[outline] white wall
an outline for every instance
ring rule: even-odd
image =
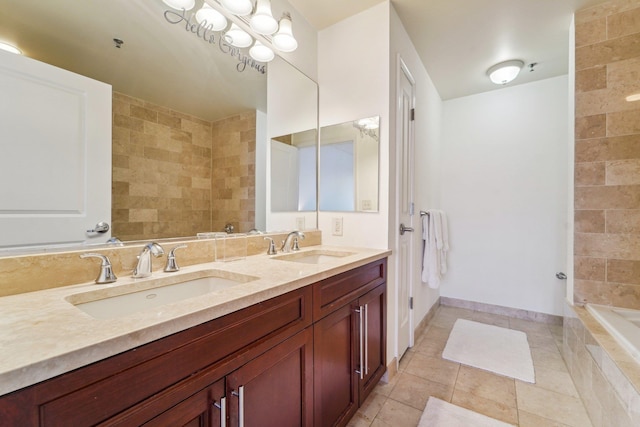
[[[568,77],[563,76],[444,102],[442,162],[442,208],[449,214],[450,242],[449,271],[440,289],[443,296],[552,314],[561,315],[564,298],[564,283],[555,278],[555,272],[564,270],[566,261],[565,244],[565,217],[567,194],[566,177],[568,141]]]
[[[340,212],[319,212],[319,227],[323,232],[323,243],[331,245],[374,247],[386,249],[389,245],[387,240],[389,200],[389,58],[389,2],[387,1],[318,32],[318,80],[320,87],[320,127],[332,125],[367,117],[380,115],[381,119],[380,144],[380,169],[379,212],[374,213]],[[331,218],[343,218],[343,236],[333,236],[331,232]]]

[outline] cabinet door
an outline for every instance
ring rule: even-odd
[[[362,378],[359,382],[359,402],[361,405],[369,394],[376,386],[386,369],[386,324],[385,320],[386,300],[385,284],[383,284],[361,297],[358,302],[359,308],[362,314],[363,330],[362,348],[364,353],[361,358],[364,370]]]
[[[313,334],[311,328],[307,328],[268,351],[227,376],[227,393],[231,426],[258,427],[292,427],[313,425]]]
[[[314,410],[315,426],[321,427],[339,425],[345,425],[358,409],[357,391],[357,377],[355,373],[356,365],[357,350],[355,346],[358,341],[357,325],[358,313],[356,313],[357,305],[346,305],[321,320],[314,325],[314,363],[315,405]]]
[[[224,394],[225,390],[224,385],[224,380],[220,380],[211,386],[186,399],[143,425],[146,427],[163,427],[167,426],[184,427],[218,427],[228,424],[222,422],[222,417],[226,417]]]

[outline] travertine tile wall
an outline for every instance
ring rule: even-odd
[[[211,159],[212,123],[134,98],[114,92],[113,97],[113,155],[112,200],[112,234],[123,240],[154,239],[165,237],[192,236],[201,231],[209,231],[211,223]]]
[[[255,213],[255,112],[242,114],[213,123],[115,92],[113,98],[113,172],[112,195],[112,235],[124,240],[156,239],[166,237],[195,236],[198,232],[223,231],[225,223],[233,223],[236,232],[253,228]]]
[[[592,302],[640,309],[640,100],[632,101],[626,97],[640,94],[640,0],[614,0],[576,13],[576,137],[575,160],[575,274],[574,300],[578,302]]]
[[[212,159],[213,171],[211,180],[212,196],[212,231],[222,231],[227,223],[233,225],[236,232],[246,232],[253,228],[255,223],[255,166],[256,144],[256,113],[252,111],[215,122],[212,129],[213,143]]]

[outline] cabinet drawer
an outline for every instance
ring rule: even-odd
[[[314,321],[318,320],[352,301],[377,286],[386,281],[386,258],[357,268],[319,282],[313,285],[313,313]]]
[[[261,353],[311,324],[311,292],[308,287],[269,300],[130,351],[39,385],[36,394],[42,403],[43,394],[57,394],[56,398],[39,405],[42,426],[72,426],[92,425],[132,406],[189,376],[216,363],[225,363],[226,368],[233,368],[234,362],[240,363]],[[62,397],[59,385],[66,382],[79,383],[84,379],[84,387],[69,390]],[[82,375],[88,369],[92,369],[104,367],[100,378]],[[151,354],[143,363],[131,361],[137,359],[136,352]],[[233,363],[224,359],[234,353]]]

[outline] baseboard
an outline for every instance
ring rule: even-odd
[[[448,306],[495,314],[502,315],[519,319],[532,321],[549,324],[562,325],[563,321],[563,317],[544,313],[495,305],[477,302],[445,297],[440,297],[440,304],[444,306]]]

